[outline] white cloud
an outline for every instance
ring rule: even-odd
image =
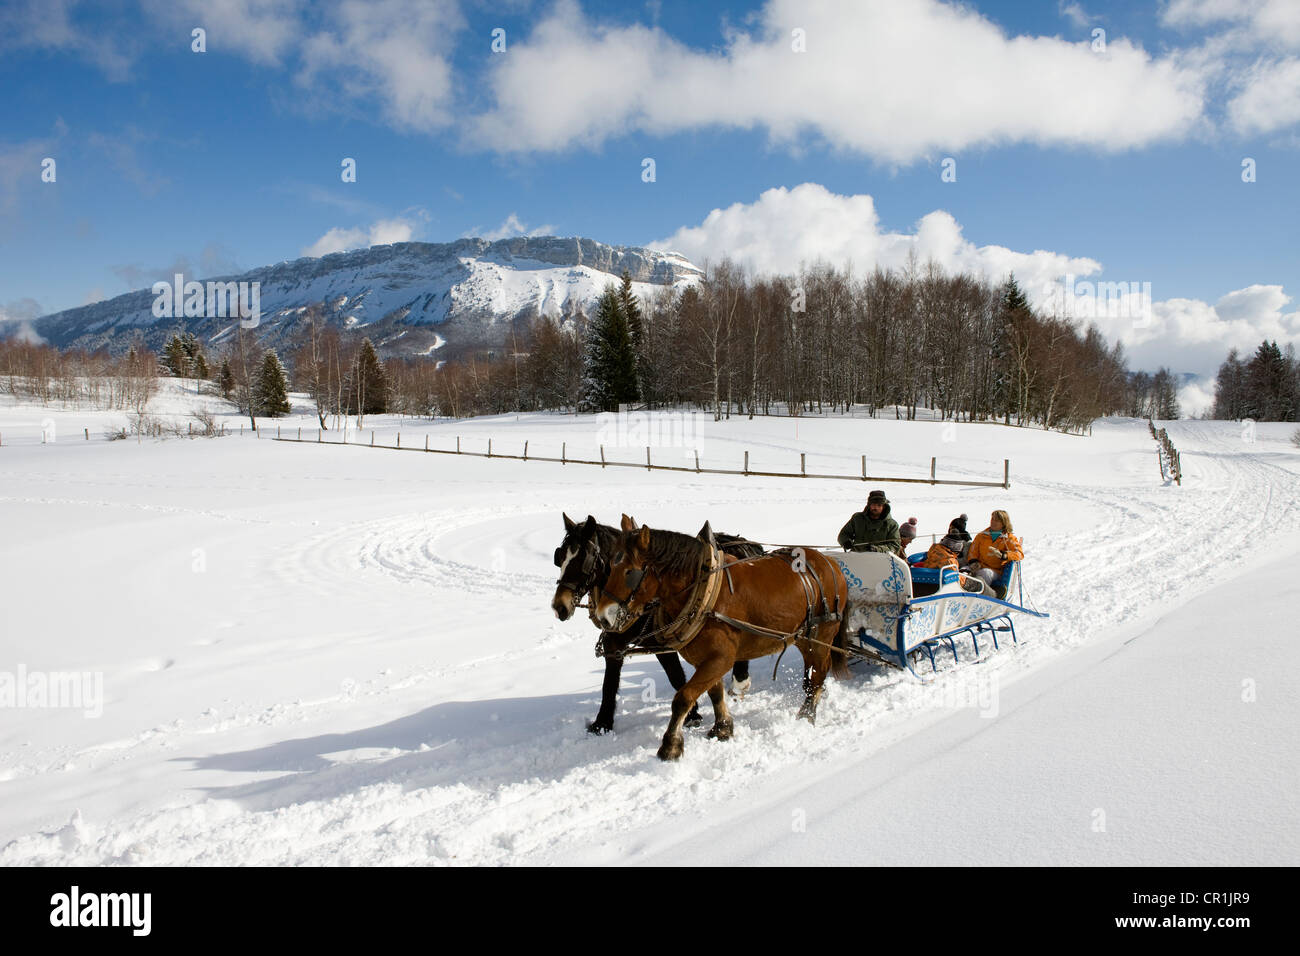
[[[0,339],[12,337],[18,340],[34,344],[44,344],[45,340],[33,328],[31,321],[41,315],[43,310],[35,299],[25,298],[0,305]]]
[[[1067,19],[1077,28],[1088,28],[1096,18],[1088,14],[1078,2],[1066,2],[1066,0],[1058,0],[1058,11],[1061,16]]]
[[[516,213],[512,212],[507,217],[497,228],[489,230],[481,230],[476,228],[465,233],[465,237],[480,237],[491,241],[518,236],[532,236],[553,235],[554,227],[549,224],[533,227],[529,227],[519,219]]]
[[[1203,116],[1203,82],[1198,71],[1169,58],[1155,58],[1124,38],[1112,38],[1104,54],[1093,53],[1088,42],[1045,37],[1008,37],[998,26],[967,7],[930,0],[845,0],[808,5],[799,0],[767,0],[752,31],[730,32],[721,52],[689,48],[656,27],[598,25],[587,18],[574,0],[561,0],[526,39],[513,41],[508,55],[493,59],[490,81],[496,107],[475,119],[473,138],[499,151],[562,150],[577,145],[596,146],[612,136],[634,131],[656,136],[712,126],[765,129],[773,141],[794,146],[818,138],[838,148],[892,162],[907,162],[939,151],[1018,142],[1117,151],[1185,135]],[[806,30],[806,53],[792,51],[792,29]]]
[[[302,249],[301,256],[318,257],[351,249],[411,241],[417,226],[408,219],[394,218],[377,221],[367,228],[356,227],[352,228],[333,227],[313,243]]]
[[[766,190],[753,204],[737,203],[725,209],[713,209],[699,226],[685,227],[666,238],[648,244],[651,248],[681,253],[698,264],[727,257],[760,273],[791,273],[820,259],[840,267],[850,263],[859,276],[877,267],[902,269],[913,251],[922,267],[930,258],[950,272],[969,271],[999,282],[1012,270],[1025,290],[1041,289],[1068,272],[1081,277],[1100,271],[1100,262],[1049,251],[1017,252],[998,245],[977,246],[963,236],[961,227],[947,211],[935,210],[920,219],[911,233],[882,232],[872,196],[864,194],[848,196],[834,194],[819,184],[807,183],[788,189],[782,187]]]
[[[1131,367],[1151,369],[1166,365],[1178,372],[1213,375],[1232,347],[1248,357],[1265,339],[1282,343],[1300,338],[1300,312],[1285,310],[1292,300],[1281,285],[1254,285],[1225,294],[1214,305],[1198,299],[1174,298],[1152,302],[1149,317],[1143,318],[1138,310],[1117,309],[1114,316],[1101,315],[1094,320],[1110,340],[1123,339]]]
[[[335,82],[346,97],[353,99],[376,99],[381,103],[385,118],[397,128],[428,132],[443,127],[453,120],[452,105],[453,79],[449,60],[452,36],[464,26],[456,0],[344,0],[334,8],[334,20],[327,28],[308,36],[302,47],[302,67],[296,82],[305,87],[315,87],[323,75],[326,87]]]
[[[1161,20],[1165,25],[1180,28],[1201,28],[1227,23],[1242,31],[1257,43],[1277,47],[1300,47],[1300,5],[1293,0],[1172,0],[1161,13]]]
[[[1243,89],[1226,104],[1229,118],[1238,131],[1245,134],[1269,132],[1291,126],[1300,121],[1300,58],[1291,57],[1278,61],[1256,64],[1238,76]]]
[[[190,31],[197,26],[205,30],[207,55],[237,54],[262,65],[278,65],[283,57],[297,42],[303,31],[299,20],[305,6],[300,0],[146,0],[144,6],[150,16],[182,29],[178,41],[189,47],[192,41]]]
[[[1197,377],[1180,385],[1177,395],[1181,417],[1197,417],[1209,411],[1213,407],[1215,392],[1215,377],[1206,375]]]

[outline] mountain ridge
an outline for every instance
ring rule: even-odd
[[[500,344],[502,321],[516,322],[544,314],[559,317],[588,305],[627,269],[637,294],[643,297],[658,288],[673,288],[697,282],[703,272],[680,255],[633,246],[613,246],[583,237],[516,237],[492,241],[475,237],[444,243],[406,242],[284,261],[232,275],[185,279],[203,284],[258,283],[258,337],[272,347],[290,342],[308,307],[317,306],[326,322],[347,330],[364,328],[383,354],[426,355],[452,341],[454,351]],[[158,350],[175,331],[192,331],[207,347],[221,346],[234,331],[235,319],[225,314],[200,314],[155,316],[156,286],[38,318],[31,324],[37,334],[56,347],[121,352],[137,341]]]

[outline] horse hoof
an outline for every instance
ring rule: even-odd
[[[749,691],[752,685],[751,679],[747,677],[739,680],[733,679],[730,690],[730,693],[734,696],[741,698]]]
[[[596,735],[601,735],[612,732],[613,728],[612,721],[603,721],[598,719],[587,725],[587,732]]]
[[[797,719],[802,719],[806,720],[811,724],[815,726],[816,720],[816,713],[815,709],[804,706],[799,711],[797,715]]]
[[[734,724],[730,721],[723,723],[717,723],[707,732],[707,737],[723,741],[732,739],[734,732]]]
[[[698,709],[693,709],[687,716],[684,721],[684,725],[688,727],[697,727],[703,723],[703,718]]]
[[[677,760],[682,756],[684,749],[683,741],[679,740],[665,741],[658,750],[657,755],[660,760],[666,761]]]

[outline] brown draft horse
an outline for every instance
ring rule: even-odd
[[[676,651],[696,668],[694,674],[674,695],[670,721],[657,755],[664,760],[678,759],[684,751],[682,724],[698,697],[708,691],[716,721],[707,736],[725,741],[733,735],[733,723],[726,704],[722,680],[736,660],[750,660],[781,652],[792,642],[803,656],[805,698],[797,715],[815,723],[816,709],[827,673],[842,677],[847,674],[844,625],[848,586],[837,564],[815,549],[776,550],[760,558],[742,560],[722,554],[721,585],[715,603],[695,637]],[[631,619],[652,610],[661,622],[677,621],[702,573],[707,574],[713,539],[708,524],[697,537],[637,525],[628,515],[622,515],[622,534],[596,605],[596,615],[604,626],[615,630]],[[756,633],[721,618],[756,626],[785,638]]]

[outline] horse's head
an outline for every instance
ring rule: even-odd
[[[634,620],[643,615],[659,594],[660,578],[651,566],[649,552],[651,541],[650,527],[646,526],[637,527],[634,520],[626,515],[622,515],[622,529],[605,580],[593,594],[597,618],[606,628],[622,632]]]
[[[596,584],[605,562],[600,550],[596,520],[590,514],[583,523],[575,522],[564,513],[565,537],[554,553],[554,564],[561,570],[552,602],[553,611],[560,621],[565,621],[574,614],[577,602]]]

